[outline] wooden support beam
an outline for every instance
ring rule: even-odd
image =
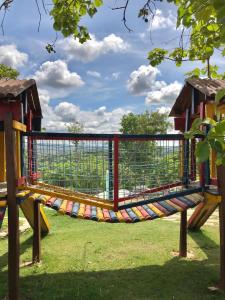
[[[221,196],[221,201],[219,205],[219,218],[220,236],[220,279],[219,286],[224,292],[225,290],[225,167],[220,165],[217,169],[218,179],[218,185]]]
[[[17,121],[13,120],[13,129],[24,132],[28,131],[27,130],[27,126]]]
[[[5,150],[5,135],[3,130],[1,133],[0,131],[0,182],[5,182],[6,180],[6,173],[5,171],[6,167]]]
[[[40,202],[37,200],[33,202],[34,215],[34,219],[33,236],[33,254],[32,261],[33,263],[37,263],[40,262],[41,252],[41,223],[40,206]]]
[[[6,113],[4,120],[5,135],[6,155],[6,169],[7,189],[8,211],[8,294],[9,300],[19,300],[19,210],[18,206],[16,202],[16,195],[17,191],[16,186],[17,177],[16,158],[16,153],[15,132],[13,129],[13,124],[12,113]]]
[[[180,241],[179,256],[182,257],[187,257],[187,210],[186,210],[182,212],[181,213],[180,230]]]

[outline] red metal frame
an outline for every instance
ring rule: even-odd
[[[115,136],[114,139],[114,211],[116,211],[118,210],[119,194],[119,140],[118,136]]]
[[[166,190],[175,187],[182,186],[182,182],[175,182],[158,187],[156,187],[125,197],[119,197],[119,143],[126,141],[132,142],[141,141],[143,142],[148,141],[175,141],[177,142],[185,140],[182,135],[169,135],[171,136],[163,135],[150,135],[149,137],[145,136],[122,136],[118,134],[111,135],[95,136],[90,135],[84,136],[63,136],[64,134],[56,136],[56,134],[52,133],[46,133],[48,134],[42,133],[38,134],[32,133],[29,136],[29,132],[24,136],[28,136],[29,161],[30,167],[30,178],[34,181],[40,177],[40,174],[35,174],[32,169],[32,151],[33,151],[31,143],[34,140],[50,140],[83,141],[112,141],[114,145],[113,158],[113,170],[114,174],[113,179],[113,189],[114,211],[118,210],[119,203],[131,199],[141,196],[158,192]],[[29,120],[29,124],[28,129],[32,128],[32,114],[30,111]],[[196,171],[192,169],[191,178],[193,181],[196,176]],[[196,163],[194,160],[195,158],[191,156],[192,163]],[[194,149],[196,143],[192,143],[192,148]]]
[[[161,191],[166,190],[170,188],[181,186],[182,186],[182,182],[179,182],[175,183],[169,184],[154,188],[146,190],[147,191],[140,192],[137,194],[132,195],[127,197],[120,198],[119,197],[118,202],[122,202],[130,199],[137,198],[135,197],[147,194],[155,193]]]

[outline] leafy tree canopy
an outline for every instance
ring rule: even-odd
[[[10,67],[3,64],[0,64],[0,79],[15,79],[19,76],[19,72],[16,70]]]
[[[66,125],[68,132],[73,133],[82,133],[84,128],[83,124],[82,124],[77,121],[73,121],[75,122],[70,122],[70,123]]]
[[[151,112],[146,111],[145,113],[141,114],[136,114],[130,113],[122,117],[121,124],[120,132],[124,133],[125,134],[161,134],[166,133],[171,124],[168,119],[168,115],[166,113],[162,114],[158,112]]]
[[[156,48],[149,52],[148,57],[151,65],[156,66],[166,59],[175,61],[177,66],[181,65],[183,61],[194,61],[198,60],[207,63],[205,68],[201,69],[195,68],[192,73],[188,73],[189,76],[195,76],[206,75],[209,77],[217,77],[224,78],[225,74],[217,74],[218,67],[216,66],[210,65],[210,60],[216,49],[221,52],[221,56],[225,56],[225,1],[221,0],[167,0],[173,3],[177,6],[177,27],[181,29],[181,33],[179,46],[171,51],[161,48]]]
[[[170,50],[161,48],[155,48],[148,53],[148,58],[151,65],[156,66],[166,59],[174,61],[178,67],[185,61],[194,61],[199,60],[206,63],[206,67],[201,70],[197,68],[187,76],[197,76],[207,74],[208,77],[220,77],[225,78],[224,74],[218,74],[217,70],[217,66],[210,65],[210,60],[216,49],[221,52],[221,56],[225,56],[225,0],[146,0],[141,3],[137,13],[137,17],[141,18],[146,22],[152,22],[155,15],[157,2],[163,1],[175,4],[177,7],[177,27],[181,29],[180,34],[180,40],[178,46],[174,49]],[[84,25],[83,16],[93,17],[98,11],[99,7],[103,5],[103,0],[53,0],[51,9],[49,13],[53,20],[53,26],[55,30],[61,32],[64,37],[72,36],[78,39],[81,44],[91,38],[90,37],[88,28]],[[129,5],[133,5],[131,0],[123,0],[118,7],[116,6],[111,9],[116,10],[122,10],[122,20],[126,28],[130,31],[132,31],[127,24],[127,12]],[[40,23],[41,21],[41,4],[47,14],[48,12],[46,8],[47,0],[33,0],[36,4],[39,15]],[[7,11],[15,0],[3,0],[0,9]],[[54,43],[46,46],[48,52],[55,52]]]

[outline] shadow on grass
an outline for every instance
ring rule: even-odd
[[[69,272],[52,274],[44,273],[35,275],[37,266],[32,269],[33,274],[25,277],[21,277],[21,287],[22,295],[28,300],[34,300],[39,299],[44,300],[63,299],[81,299],[85,300],[100,299],[130,299],[128,300],[156,299],[225,299],[224,294],[217,292],[212,293],[206,288],[218,282],[219,278],[218,252],[219,248],[217,244],[206,236],[201,231],[196,233],[191,232],[190,235],[204,251],[208,258],[202,261],[181,259],[174,257],[169,260],[163,265],[153,265],[141,266],[137,268],[129,268],[117,270],[92,271],[90,270],[77,272],[73,271]],[[21,246],[24,252],[31,245],[32,239],[28,239]],[[2,272],[1,278],[6,280],[7,272]]]
[[[36,300],[37,299],[47,300],[52,299],[146,299],[210,299],[215,297],[215,295],[207,290],[207,286],[211,285],[218,280],[218,274],[217,265],[212,264],[208,265],[207,261],[200,261],[202,262],[181,260],[174,258],[162,266],[157,265],[143,266],[138,268],[130,269],[113,270],[93,272],[94,271],[72,272],[52,274],[46,274],[27,276],[21,279],[22,294],[28,299]],[[217,293],[216,299],[224,299],[224,295]]]
[[[33,239],[31,235],[29,238],[24,241],[25,242],[20,243],[20,255],[22,255],[27,249],[32,247]],[[1,270],[5,267],[7,266],[8,262],[8,252],[6,252],[6,253],[0,256],[0,270]]]
[[[188,232],[189,236],[193,239],[200,249],[204,252],[208,259],[209,260],[217,261],[218,265],[219,263],[219,245],[217,244],[211,239],[206,235],[205,236],[204,231],[200,230],[196,231],[190,231]]]

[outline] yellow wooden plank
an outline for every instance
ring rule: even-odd
[[[221,196],[219,195],[214,195],[206,192],[205,194],[204,192],[204,196],[207,204],[208,203],[209,205],[213,204],[217,204],[221,202]]]
[[[179,206],[174,203],[170,200],[165,200],[165,202],[169,204],[171,206],[178,210],[180,212],[184,210]]]
[[[218,108],[220,112],[220,114],[225,114],[225,104],[221,104],[223,105],[219,105]]]
[[[17,121],[13,120],[13,127],[14,129],[19,131],[26,132],[27,130],[27,126]]]
[[[5,137],[4,132],[0,132],[0,182],[5,182],[6,180],[6,165],[5,148]]]
[[[215,114],[215,103],[207,103],[205,106],[205,113],[206,117],[213,118],[214,118]]]
[[[141,221],[145,220],[145,219],[141,213],[136,207],[132,207],[133,212],[138,216]]]
[[[98,221],[103,222],[104,221],[104,217],[102,211],[102,209],[98,207],[97,208],[97,213]]]
[[[7,205],[7,201],[5,199],[4,201],[0,201],[0,207],[6,207]]]
[[[59,213],[64,214],[66,213],[67,202],[69,202],[67,200],[63,200],[62,204],[61,204],[59,209]]]
[[[20,204],[21,210],[23,211],[24,215],[28,221],[31,227],[33,228],[34,224],[34,210],[33,206],[35,199],[39,198],[39,194],[35,194],[33,195],[32,195]],[[47,218],[42,207],[40,207],[41,221],[41,229],[42,233],[46,233],[49,232],[50,226]]]
[[[116,212],[115,213],[119,221],[120,222],[125,222],[125,221],[120,211]]]
[[[77,217],[79,218],[83,218],[84,217],[85,205],[81,203],[78,211]]]
[[[49,196],[59,198],[65,200],[69,200],[73,202],[77,202],[82,203],[88,205],[97,206],[99,207],[113,210],[113,204],[108,203],[105,201],[104,200],[100,201],[98,200],[97,202],[96,200],[80,198],[76,196],[67,195],[62,193],[49,191],[48,190],[32,187],[28,186],[30,187],[26,187],[27,190],[28,188],[31,192]]]
[[[153,211],[160,217],[164,217],[166,215],[164,213],[157,208],[152,204],[147,204],[148,207]]]
[[[196,203],[200,202],[198,201],[203,201],[204,199],[205,198],[201,195],[196,193],[197,194],[192,194],[184,196],[188,199],[190,199],[190,200],[195,202]]]
[[[21,153],[20,132],[18,131],[16,131],[16,153],[17,169],[17,175],[19,179],[21,176]]]
[[[50,225],[46,215],[41,205],[40,209],[41,219],[41,224],[42,232],[45,233],[49,232],[50,230]]]
[[[49,191],[62,193],[67,195],[78,196],[80,198],[86,198],[95,200],[99,200],[99,201],[107,203],[111,201],[112,202],[111,200],[107,199],[103,199],[96,196],[75,191],[72,191],[68,189],[61,187],[53,185],[47,184],[41,182],[37,182],[36,185],[37,188],[41,188],[48,189]]]

